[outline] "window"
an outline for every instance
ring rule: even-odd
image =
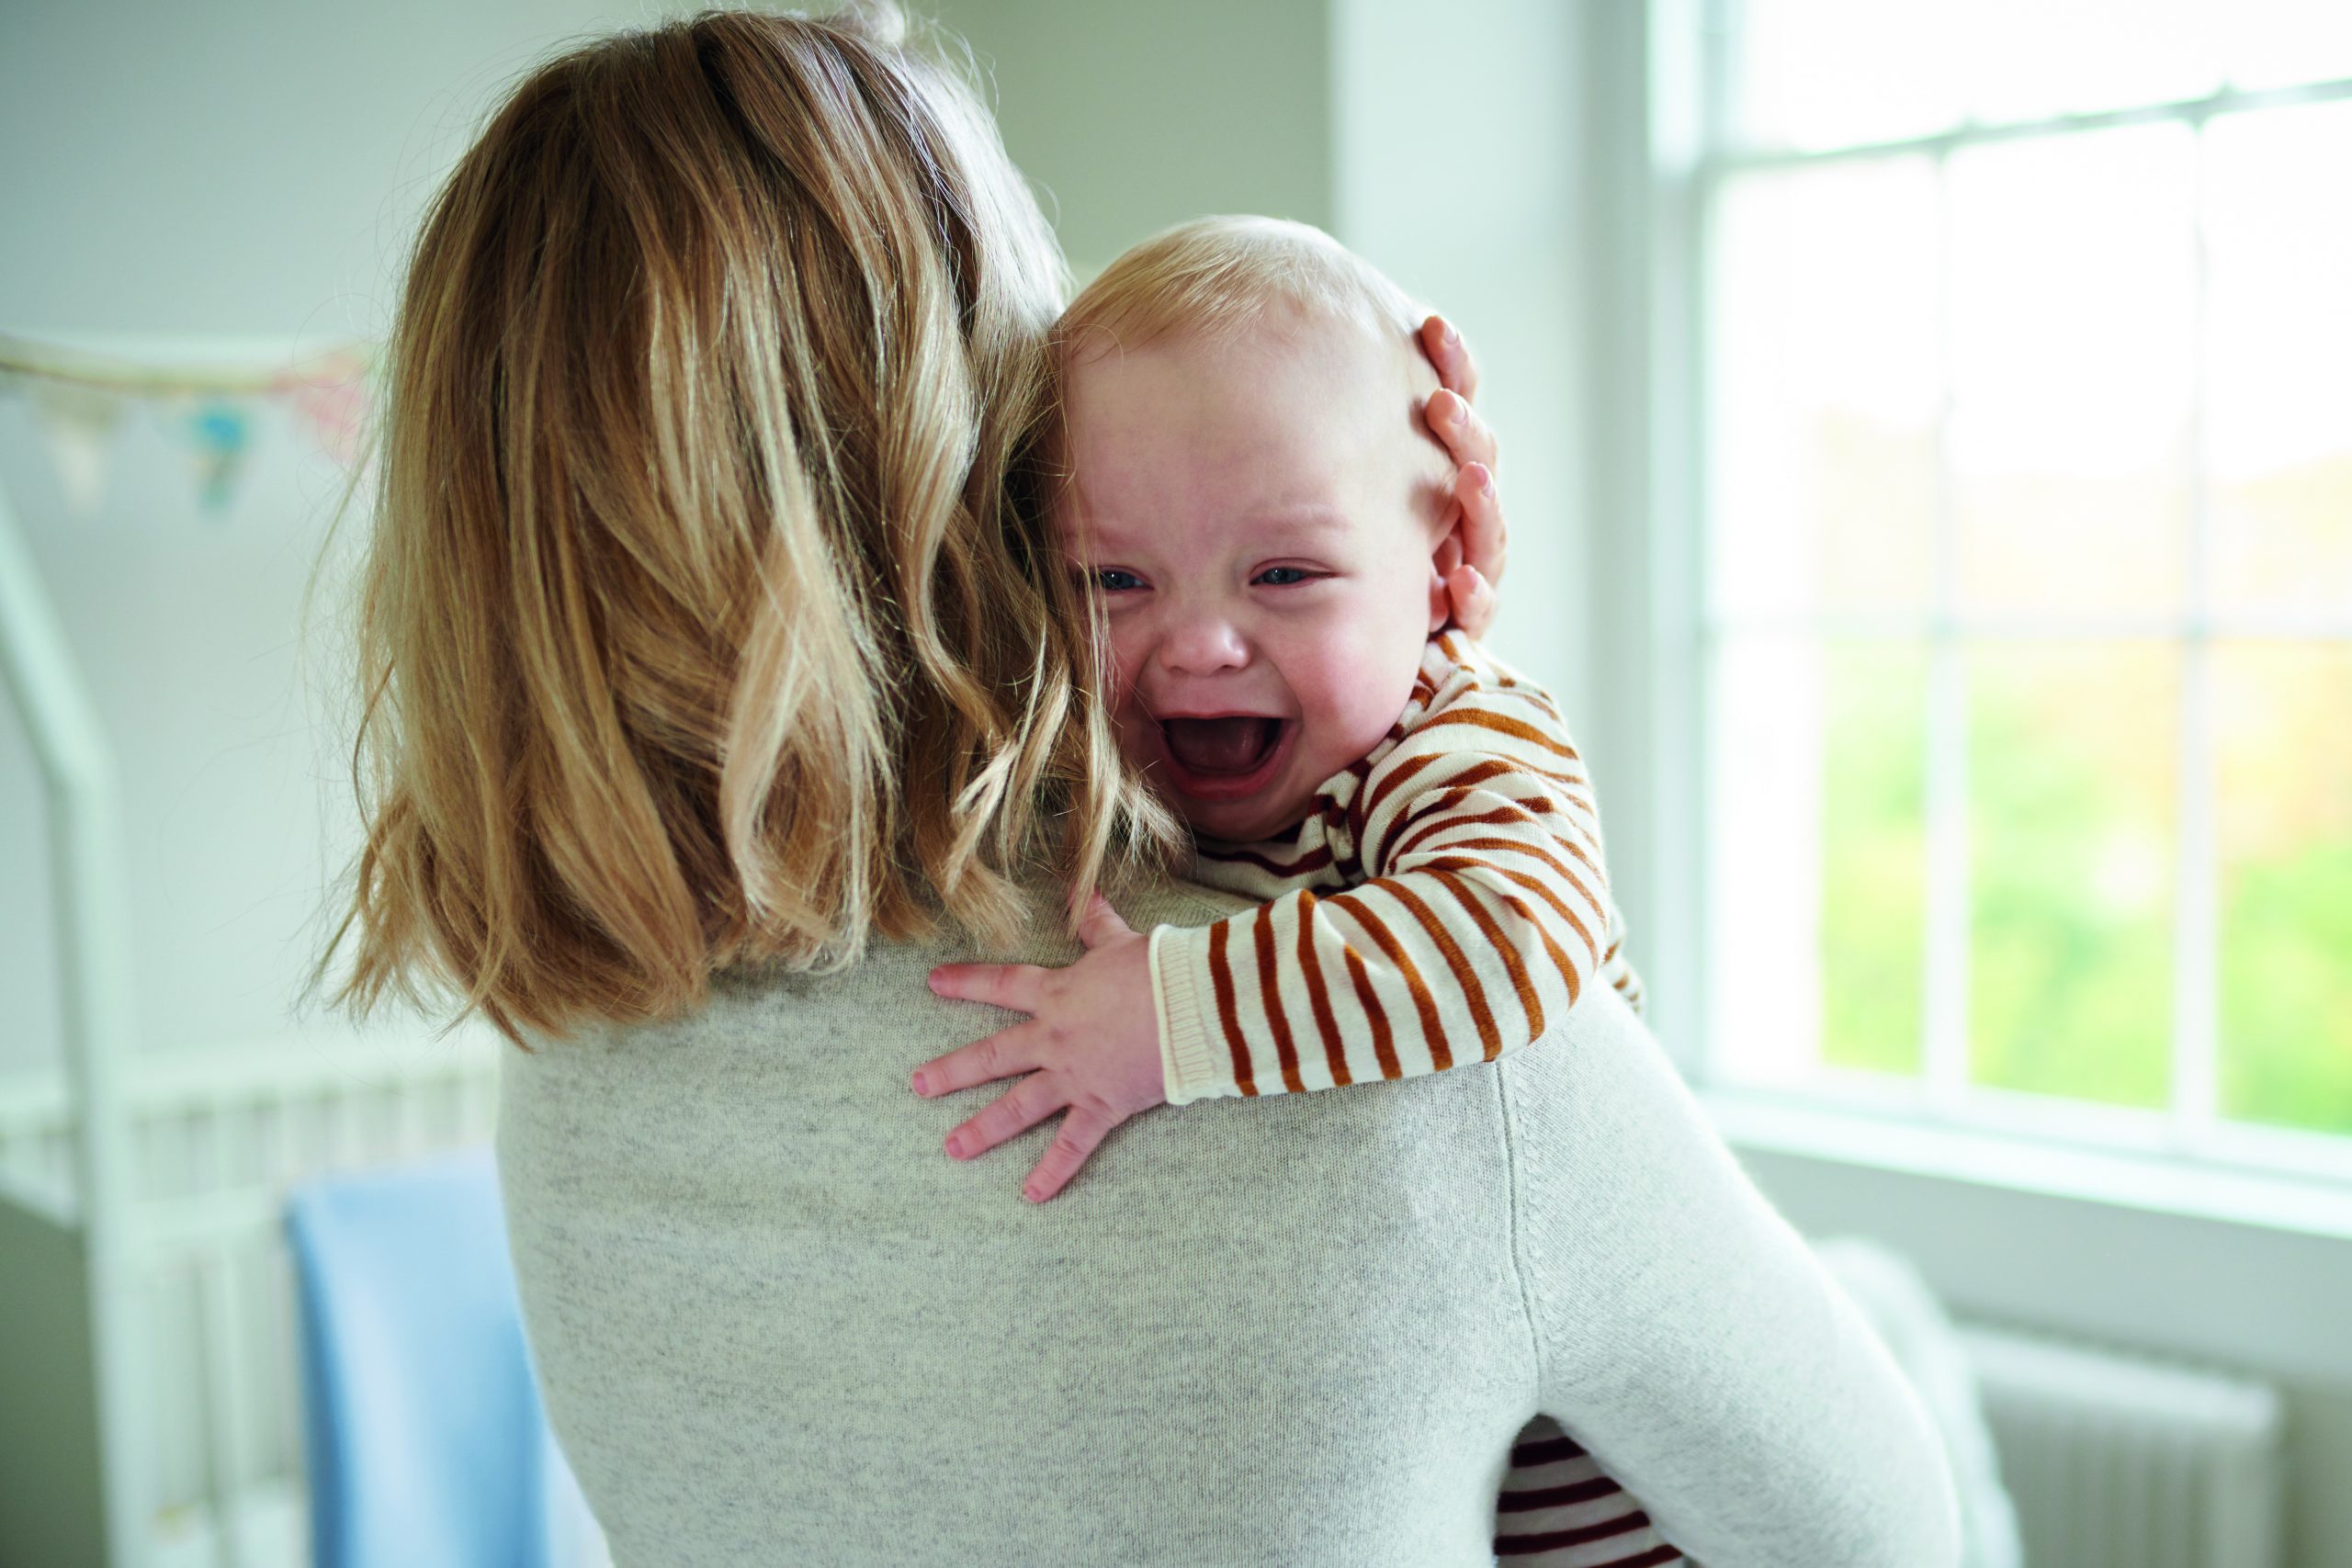
[[[1696,191],[1703,885],[1710,1072],[1723,1080],[2204,1155],[2352,1167],[2352,8],[2281,0],[1990,0],[1936,7],[1849,0],[1714,0]]]

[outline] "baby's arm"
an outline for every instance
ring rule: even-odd
[[[1466,1060],[1491,1060],[1537,1037],[1599,977],[1637,987],[1619,951],[1622,925],[1609,898],[1590,780],[1548,695],[1474,653],[1449,633],[1427,671],[1435,690],[1354,794],[1346,823],[1366,881],[1340,894],[1298,890],[1216,926],[1156,931],[1151,950],[1171,1103],[1215,1096],[1293,1092],[1442,1070]]]
[[[1057,1193],[1119,1122],[1170,1100],[1289,1091],[1440,1070],[1466,1059],[1491,1059],[1530,1041],[1612,965],[1631,979],[1613,946],[1620,923],[1608,899],[1590,787],[1548,697],[1447,637],[1428,667],[1427,705],[1371,771],[1351,803],[1351,835],[1373,880],[1327,897],[1305,889],[1213,926],[1138,936],[1097,895],[1079,925],[1087,953],[1067,968],[991,964],[943,964],[931,975],[933,992],[1030,1014],[1028,1019],[922,1065],[911,1086],[927,1098],[1017,1075],[1021,1081],[950,1133],[946,1152],[968,1159],[1067,1109],[1060,1131],[1023,1190],[1035,1201]],[[1313,1050],[1296,1043],[1311,1024]]]

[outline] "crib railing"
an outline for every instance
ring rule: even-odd
[[[130,1135],[132,1281],[147,1378],[141,1433],[153,1490],[149,1560],[159,1568],[290,1568],[308,1560],[300,1466],[300,1376],[291,1267],[279,1231],[284,1191],[306,1178],[489,1139],[495,1124],[496,1041],[475,1033],[438,1041],[366,1044],[291,1041],[249,1050],[160,1055],[140,1065],[126,1086]],[[51,1074],[0,1080],[0,1179],[71,1209],[74,1132],[63,1086]]]

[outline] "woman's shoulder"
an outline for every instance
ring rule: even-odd
[[[1253,904],[1256,900],[1193,882],[1170,880],[1155,882],[1136,888],[1114,890],[1108,895],[1130,925],[1138,931],[1158,924],[1190,926],[1211,924]]]
[[[847,964],[806,969],[775,963],[737,964],[714,974],[706,1001],[669,1018],[640,1021],[588,1021],[559,1037],[533,1034],[529,1042],[534,1051],[640,1045],[738,1029],[773,1009],[871,1001],[884,1004],[911,986],[921,992],[921,977],[934,964],[987,961],[1066,964],[1079,956],[1079,945],[1066,933],[1056,900],[1040,888],[1025,925],[1008,947],[983,947],[967,935],[946,928],[905,939],[876,938]],[[1109,896],[1124,918],[1138,931],[1160,924],[1204,926],[1250,906],[1250,900],[1193,882],[1156,878],[1111,890]]]

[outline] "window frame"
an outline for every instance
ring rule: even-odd
[[[2206,394],[2201,321],[2197,330],[2187,598],[2179,613],[2161,617],[1962,615],[1955,604],[1951,497],[1938,495],[1933,607],[1921,643],[1929,661],[1927,967],[1923,975],[1923,1074],[1916,1080],[1828,1067],[1800,1089],[1735,1084],[1714,1067],[1706,990],[1713,671],[1725,621],[1710,604],[1706,569],[1710,216],[1723,181],[1748,173],[1924,152],[1942,169],[1958,149],[2133,124],[2186,122],[2198,130],[2218,115],[2352,98],[2352,83],[2211,94],[2203,98],[1815,152],[1727,152],[1732,0],[1647,0],[1644,5],[1586,8],[1584,134],[1590,152],[1584,317],[1593,456],[1583,501],[1592,519],[1645,519],[1638,547],[1597,551],[1592,667],[1634,677],[1596,682],[1595,752],[1632,786],[1610,792],[1611,874],[1651,976],[1655,1026],[1688,1077],[1743,1137],[1784,1149],[1846,1118],[1838,1158],[1859,1158],[1891,1126],[1927,1134],[1958,1175],[1983,1179],[2019,1146],[2121,1162],[2071,1187],[2109,1200],[2141,1183],[2171,1210],[2184,1172],[2211,1170],[2248,1218],[2268,1223],[2352,1179],[2352,1137],[2228,1121],[2218,1114],[2220,919],[2210,644],[2233,635],[2352,641],[2352,617],[2221,616],[2205,603],[2210,523],[2201,424]],[[1989,637],[2150,636],[2179,653],[2178,818],[2175,828],[2170,1106],[2156,1111],[1987,1089],[1967,1082],[1966,650]],[[2198,197],[2197,309],[2207,300],[2200,191]],[[1785,624],[1813,634],[1837,629],[1832,618],[1808,611]],[[1949,375],[1938,445],[1950,434]],[[2063,1158],[2034,1163],[2045,1174],[2071,1168]]]

